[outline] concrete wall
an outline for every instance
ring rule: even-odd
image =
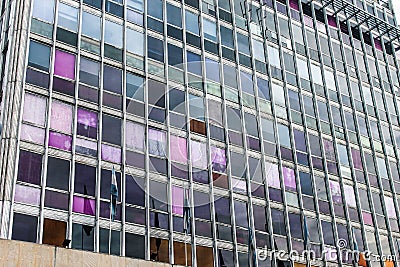
[[[42,245],[31,243],[0,239],[0,267],[6,266],[9,267],[48,267],[52,266],[61,267],[73,266],[86,267],[110,266],[115,267],[168,267],[172,266],[171,264],[159,263],[109,255],[83,251],[63,248],[57,248],[52,246]]]

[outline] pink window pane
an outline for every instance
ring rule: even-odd
[[[353,162],[354,168],[362,170],[363,169],[362,166],[361,156],[360,151],[355,149],[351,149],[352,158]]]
[[[33,123],[41,126],[45,126],[46,118],[46,102],[47,102],[45,98],[36,96],[31,94],[25,94],[23,117],[24,121]]]
[[[246,194],[247,192],[246,182],[245,181],[233,178],[232,179],[232,187],[233,191],[239,193]]]
[[[15,192],[14,201],[17,202],[34,205],[39,205],[40,203],[40,189],[27,186],[25,186],[17,184],[15,190]]]
[[[382,43],[381,42],[378,38],[374,38],[374,40],[375,48],[381,51],[383,51]]]
[[[187,139],[185,138],[175,136],[171,135],[170,138],[170,151],[171,159],[178,162],[185,163],[187,162]]]
[[[355,207],[356,207],[356,200],[354,190],[352,186],[344,184],[344,189],[346,202],[348,206]]]
[[[144,146],[145,130],[144,126],[136,123],[131,122],[127,122],[126,125],[126,147],[132,149],[136,149],[142,151],[144,150]]]
[[[286,189],[296,190],[296,183],[295,174],[294,170],[286,167],[283,167],[282,172],[283,172],[283,176],[284,180],[285,188]]]
[[[394,203],[392,198],[387,196],[384,196],[385,206],[386,206],[387,214],[389,218],[397,218],[395,208]]]
[[[52,147],[57,148],[62,150],[71,151],[72,145],[72,137],[70,136],[50,131],[49,136],[49,146]]]
[[[336,155],[335,157],[334,147],[332,142],[326,139],[323,139],[323,142],[325,151],[325,155],[328,160],[336,161]]]
[[[62,51],[56,50],[55,55],[55,59],[54,74],[63,77],[70,79],[75,79],[75,55],[70,54]]]
[[[329,26],[336,27],[337,29],[337,26],[336,17],[330,15],[326,16],[328,17],[328,22]]]
[[[160,131],[153,129],[149,129],[148,133],[149,137],[149,153],[153,155],[160,156],[165,156],[166,133],[162,131]]]
[[[279,165],[268,162],[266,162],[266,172],[267,176],[268,186],[271,187],[279,189],[282,187],[280,186],[279,171],[278,166]]]
[[[45,129],[39,128],[32,126],[24,124],[22,124],[21,129],[21,140],[22,140],[35,143],[38,144],[44,145],[45,139]]]
[[[79,153],[96,157],[97,155],[97,143],[92,141],[87,140],[85,139],[77,138],[75,143],[76,147],[76,152]]]
[[[81,197],[75,196],[73,198],[73,212],[82,213],[82,214],[91,215],[95,215],[95,200]]]
[[[206,148],[206,144],[194,141],[190,141],[191,145],[192,158],[191,158],[193,166],[195,167],[204,169],[207,168],[207,159]]]
[[[334,181],[330,181],[329,183],[332,197],[333,202],[338,203],[342,203],[342,199],[341,195],[340,186],[339,182]]]
[[[79,124],[85,125],[89,127],[96,128],[97,128],[98,120],[98,118],[97,113],[93,112],[83,109],[78,108],[77,116],[77,120]]]
[[[365,224],[373,226],[371,225],[373,225],[373,221],[372,216],[371,214],[363,211],[362,214],[363,219]]]
[[[184,192],[183,188],[174,186],[172,186],[172,212],[175,214],[183,215],[184,196]]]
[[[55,101],[52,103],[51,110],[51,114],[50,127],[55,130],[57,130],[63,132],[67,134],[72,134],[72,116],[73,110],[72,106],[61,102]]]
[[[306,16],[303,17],[305,25],[310,27],[313,28],[313,21],[310,17]]]
[[[297,0],[290,0],[289,3],[290,7],[298,11],[299,11],[299,5]]]
[[[113,147],[108,145],[102,144],[102,153],[101,151],[102,160],[120,164],[121,162],[121,149],[119,148]]]
[[[226,168],[226,154],[224,149],[212,146],[211,147],[211,154],[212,160],[213,170],[221,172],[224,172]]]

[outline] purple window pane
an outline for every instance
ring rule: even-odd
[[[342,200],[340,186],[339,182],[333,181],[329,181],[329,184],[331,192],[333,202],[338,203],[342,203]]]
[[[282,193],[280,189],[269,188],[268,190],[269,192],[269,197],[271,201],[274,201],[282,203],[283,202],[282,197]]]
[[[381,51],[383,51],[382,43],[381,42],[378,38],[374,38],[374,40],[375,48]]]
[[[133,166],[139,168],[144,169],[145,162],[145,158],[144,154],[128,151],[126,151],[126,164],[130,166]]]
[[[154,129],[149,129],[148,133],[149,137],[149,153],[153,155],[160,156],[165,156],[165,150],[166,134],[165,132],[156,130]]]
[[[21,150],[20,153],[19,157],[18,178],[19,181],[27,182],[28,183],[40,185],[42,166],[42,155],[37,154],[35,153],[24,151]]]
[[[212,146],[211,147],[211,153],[213,169],[214,171],[223,172],[226,170],[226,154],[224,149]]]
[[[98,103],[99,96],[98,95],[99,91],[96,89],[91,88],[83,85],[79,85],[78,97],[81,99],[82,99],[96,103]]]
[[[105,218],[110,218],[110,203],[108,202],[101,201],[100,204],[100,217]],[[119,221],[121,220],[122,210],[121,205],[118,204],[116,208],[116,211],[115,220]]]
[[[209,180],[208,171],[205,170],[193,169],[192,174],[193,180],[196,182],[204,184],[208,184],[209,182]]]
[[[77,153],[78,153],[95,157],[97,156],[97,143],[95,142],[89,141],[85,139],[76,138],[76,146],[75,148]]]
[[[46,105],[46,98],[40,97],[30,94],[26,93],[25,95],[24,104],[23,117],[23,121],[25,121],[33,123],[41,126],[45,126],[46,118]]]
[[[177,161],[182,163],[186,163],[187,161],[187,140],[184,138],[171,135],[170,138],[170,148],[171,160]]]
[[[22,124],[21,127],[21,140],[26,140],[24,141],[32,142],[38,144],[44,145],[45,139],[45,129],[43,129],[28,125],[24,124]]]
[[[282,4],[277,2],[276,4],[277,6],[277,11],[283,14],[286,14],[286,6]]]
[[[122,155],[121,154],[121,149],[116,147],[114,147],[104,144],[103,143],[101,147],[102,149],[102,160],[120,164]]]
[[[75,196],[73,198],[73,212],[82,213],[82,214],[91,215],[95,215],[95,201],[96,200]]]
[[[312,163],[313,167],[317,169],[322,170],[324,169],[323,164],[323,163],[322,159],[314,157],[312,157]]]
[[[279,172],[278,166],[279,165],[268,162],[266,162],[266,170],[268,186],[271,187],[279,189],[282,187],[280,185]]]
[[[73,137],[58,133],[57,133],[50,131],[49,134],[49,146],[52,147],[67,151],[71,151],[72,145],[72,138]]]
[[[207,168],[207,155],[206,144],[194,141],[190,141],[191,149],[192,153],[192,157],[191,158],[193,166],[195,167],[204,169]]]
[[[336,17],[329,15],[327,15],[328,19],[328,23],[330,27],[331,26],[337,28]]]
[[[373,222],[372,215],[369,213],[363,211],[362,214],[363,220],[365,224],[373,226]]]
[[[165,159],[161,159],[153,157],[150,157],[150,171],[159,173],[163,174],[167,174],[167,162]]]
[[[185,165],[180,164],[176,163],[172,162],[174,163],[171,163],[171,175],[179,178],[187,180],[188,178],[188,167]]]
[[[131,207],[126,207],[126,211],[125,215],[126,217],[126,221],[129,222],[144,225],[146,224],[146,210],[142,209],[135,208]]]
[[[40,203],[40,189],[27,186],[25,186],[17,184],[15,190],[14,202],[19,202],[27,204],[35,205],[39,205]]]
[[[108,66],[104,66],[103,86],[105,90],[116,93],[121,94],[122,82],[122,71],[119,69]]]
[[[62,51],[56,50],[55,55],[55,59],[54,74],[60,76],[71,79],[75,79],[75,55],[70,54]]]
[[[338,174],[337,165],[335,162],[332,162],[328,161],[327,164],[328,172],[335,174]]]
[[[155,212],[150,212],[150,223],[151,227],[159,228],[167,230],[169,229],[169,226],[168,215],[166,214]]]
[[[332,142],[326,139],[323,139],[323,142],[325,151],[325,155],[328,160],[336,161],[335,153],[334,151],[334,147]]]
[[[287,149],[287,148],[281,146],[280,149],[282,158],[290,161],[293,161],[293,153],[291,149]]]
[[[245,181],[233,178],[232,179],[232,187],[233,191],[239,193],[244,194],[248,193],[247,192],[246,182]]]
[[[75,169],[75,180],[74,189],[75,193],[78,193],[93,196],[95,195],[96,181],[96,168],[94,167],[81,164],[76,164]]]
[[[249,148],[250,149],[258,151],[260,151],[261,147],[260,149],[260,143],[259,139],[253,137],[247,136],[246,139],[247,139],[247,143]]]
[[[98,114],[84,109],[78,108],[77,115],[77,134],[80,135],[95,139],[97,138],[98,117]]]
[[[48,89],[49,87],[49,75],[41,72],[35,71],[31,69],[27,69],[26,76],[26,82],[34,85]]]
[[[129,175],[127,176],[126,177],[126,202],[130,204],[141,206],[145,206],[145,183],[144,179],[135,177]]]
[[[174,214],[183,215],[184,190],[180,187],[172,186],[172,211]]]
[[[70,81],[66,80],[56,77],[54,77],[53,84],[53,90],[58,92],[66,94],[71,96],[75,96],[75,83]]]
[[[356,202],[354,190],[352,186],[345,184],[344,183],[344,188],[346,203],[347,205],[352,207],[356,207]]]
[[[265,193],[264,186],[259,184],[252,183],[251,186],[251,190],[253,197],[258,197],[264,199],[265,199]]]
[[[127,121],[125,130],[126,136],[126,147],[132,149],[136,149],[142,151],[144,150],[144,145],[145,129],[143,125]]]
[[[296,191],[296,176],[294,170],[286,167],[283,167],[282,170],[284,180],[285,188],[285,189],[292,190]]]
[[[289,3],[290,7],[298,11],[299,11],[299,7],[298,0],[290,0]]]
[[[212,237],[212,228],[211,223],[207,222],[199,221],[195,221],[196,231],[196,235],[204,236],[208,237]]]
[[[354,168],[362,170],[362,164],[360,151],[352,148],[351,151],[352,157]]]
[[[313,28],[313,22],[312,18],[308,17],[309,16],[305,16],[303,17],[304,21],[304,24],[309,27]]]
[[[230,211],[230,203],[229,199],[221,197],[219,197],[214,200],[215,208],[215,215],[217,222],[221,222],[223,223],[230,224],[230,217],[231,219]]]
[[[387,196],[384,196],[385,206],[386,206],[387,214],[389,218],[397,218],[395,208],[394,203],[392,198]]]
[[[46,190],[45,197],[45,207],[48,207],[57,209],[68,210],[69,208],[69,196],[70,195],[57,192]]]
[[[53,101],[51,109],[51,116],[50,127],[55,130],[57,130],[63,132],[67,134],[71,134],[72,132],[72,106],[57,101]]]
[[[108,92],[104,92],[103,95],[103,105],[114,108],[120,110],[122,109],[122,96],[119,96],[107,93]]]

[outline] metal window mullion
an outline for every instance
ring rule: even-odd
[[[315,117],[316,117],[317,130],[318,134],[318,138],[322,141],[320,145],[324,169],[323,168],[324,178],[325,182],[330,180],[328,179],[329,175],[327,169],[327,161],[325,157],[324,150],[322,134],[321,126],[321,122],[318,118],[319,118],[319,113],[316,96],[315,86],[313,81],[313,77],[311,72],[309,72],[309,80],[311,87],[310,93],[312,94],[311,100],[313,101]],[[302,5],[300,3],[299,7],[301,16],[301,26],[303,33],[303,38],[305,49],[305,56],[307,60],[306,62],[309,70],[312,64],[308,44],[307,29],[304,22],[304,14]],[[320,233],[320,244],[324,247],[323,233],[322,229],[322,225],[320,217],[318,215],[317,219],[317,223]],[[329,186],[326,191],[327,191],[328,202],[331,210],[333,210],[333,204],[330,197],[329,183],[325,183],[325,187]],[[314,33],[314,37],[316,31],[313,27]],[[305,113],[304,117],[307,119],[307,115]],[[302,105],[304,106],[304,101]],[[318,210],[319,215],[319,207]],[[314,23],[314,18],[313,21]]]
[[[187,139],[186,143],[187,147],[186,148],[188,152],[187,155],[187,159],[188,177],[189,183],[185,182],[184,193],[187,188],[189,191],[189,199],[190,213],[192,214],[190,238],[191,242],[192,262],[192,266],[196,267],[195,246],[196,241],[195,230],[194,206],[193,187],[192,163],[191,162],[191,143],[190,120],[189,108],[190,106],[189,100],[188,85],[188,74],[187,70],[188,68],[186,62],[187,62],[186,53],[181,52],[183,53],[183,62],[184,88],[185,96],[186,124],[186,135]],[[184,0],[180,0],[182,7],[182,32],[186,27],[186,11],[184,3]],[[183,46],[183,51],[186,51],[187,43],[186,38],[186,34],[182,34],[183,40],[182,42]],[[168,107],[168,117],[169,115],[169,105]],[[186,245],[186,237],[184,242]],[[199,26],[199,33],[200,31],[200,24]],[[172,252],[172,253],[174,257],[174,253]]]
[[[144,117],[145,123],[145,147],[144,151],[145,155],[145,208],[146,215],[145,232],[145,254],[144,256],[145,260],[150,260],[150,210],[149,181],[149,169],[150,163],[149,148],[148,146],[149,142],[149,138],[148,134],[149,130],[148,117],[149,106],[148,99],[148,80],[149,82],[148,69],[149,61],[148,54],[148,36],[149,30],[147,26],[147,13],[148,1],[144,1],[143,19],[144,35],[144,70],[145,74],[144,81],[144,101],[145,113]]]
[[[0,218],[2,226],[0,230],[0,235],[2,238],[11,239],[12,235],[13,215],[14,202],[15,190],[19,165],[15,164],[14,170],[12,171],[13,175],[12,188],[10,193],[11,197],[9,206],[8,222],[4,222],[6,212],[4,204],[0,211]],[[23,110],[25,97],[25,83],[26,75],[25,72],[22,76],[20,98],[20,106],[16,108],[19,110],[18,124],[16,132],[16,151],[14,161],[17,162],[19,158],[20,150],[20,139],[22,120]],[[29,52],[30,31],[27,30],[26,48],[26,52],[24,60],[24,66],[28,66]],[[8,50],[6,64],[7,68],[10,68],[10,60],[11,50]],[[29,12],[31,18],[32,10],[31,6],[32,1],[29,1],[29,5],[20,3],[25,7],[30,8]],[[14,0],[12,7],[9,4],[9,15],[12,9],[14,13],[16,8],[15,1]],[[3,111],[0,117],[1,121],[5,120],[6,113],[2,108]],[[0,144],[3,149],[4,147],[3,140],[0,135]],[[27,24],[27,29],[30,29],[31,21],[30,19]],[[0,167],[3,166],[0,170],[4,168],[3,163],[7,162],[4,160],[0,163]],[[9,76],[8,71],[4,71],[5,74],[4,77]],[[6,98],[4,98],[2,104],[5,108],[5,104]],[[10,117],[13,112],[9,112],[8,114]],[[7,155],[8,154],[3,154],[5,160]],[[4,79],[9,80],[10,76]],[[12,98],[11,94],[8,98]],[[7,92],[7,89],[4,94],[4,96]],[[11,18],[10,23],[13,22]],[[2,132],[5,132],[4,128]]]
[[[76,57],[75,76],[75,97],[74,102],[75,102],[73,111],[74,117],[72,128],[72,156],[70,170],[71,171],[70,176],[69,186],[70,190],[69,195],[69,203],[67,227],[67,231],[66,233],[67,239],[72,240],[73,233],[72,232],[73,221],[72,219],[73,215],[72,211],[73,207],[73,202],[74,188],[75,176],[76,154],[77,127],[78,121],[77,122],[78,114],[78,103],[79,83],[80,71],[81,51],[80,44],[81,42],[82,26],[83,8],[82,1],[80,1],[78,24],[78,33],[77,31],[78,39],[78,44]]]
[[[102,141],[103,119],[103,96],[104,98],[103,91],[104,87],[103,83],[104,79],[104,68],[105,62],[104,64],[105,44],[104,40],[105,38],[105,21],[106,23],[105,1],[103,1],[102,12],[102,26],[100,55],[101,57],[100,67],[100,71],[99,96],[99,122],[98,124],[99,128],[98,137],[99,143],[98,141],[97,169],[96,197],[95,199],[96,203],[95,226],[94,251],[99,252],[100,243],[99,234],[100,230],[99,223],[100,218],[101,190],[101,172],[102,160],[101,156],[102,152]]]
[[[352,47],[351,51],[353,58],[354,59],[355,52],[354,47],[354,42],[351,29],[349,24],[347,24],[350,39],[351,47]],[[364,242],[365,240],[364,246],[367,246],[367,239],[365,233],[366,233],[365,228],[364,221],[360,222],[361,230],[361,235],[363,236]],[[354,60],[355,65],[354,67],[356,68],[357,79],[360,84],[362,84],[362,81],[360,81],[360,72],[358,68],[358,64],[357,60]],[[369,183],[368,179],[366,179],[366,183],[367,187],[366,191],[367,193],[369,204],[371,204],[371,197],[368,189],[369,185]],[[364,110],[366,110],[366,106],[363,95],[362,88],[360,88],[360,92],[361,100],[363,104]],[[360,204],[358,211],[361,220],[362,216],[362,209]],[[358,194],[357,194],[355,199],[359,199],[359,200],[361,204],[361,200],[359,198]],[[367,121],[367,126],[368,133],[370,130]],[[363,149],[362,143],[359,150]],[[356,189],[356,193],[358,193],[357,187]],[[363,45],[363,41],[361,41],[362,46]],[[371,147],[371,149],[373,152],[374,150]],[[361,136],[360,132],[358,132],[360,136]],[[371,139],[369,136],[369,140],[371,141]],[[366,120],[367,118],[369,116],[366,116]],[[373,144],[372,142],[372,146],[373,148]],[[368,66],[365,67],[368,68]]]
[[[266,230],[269,232],[270,242],[272,250],[277,250],[274,244],[274,239],[272,218],[271,207],[271,202],[269,198],[269,194],[267,177],[265,177],[265,186],[266,198],[267,204],[265,208],[266,210],[266,217],[268,226]],[[271,109],[272,123],[274,127],[273,131],[275,140],[275,144],[278,158],[279,159],[281,158],[281,153],[279,147],[279,138],[277,125],[278,125],[276,116],[275,111],[275,107],[273,104],[274,95],[273,97],[270,90],[270,98]],[[269,63],[268,50],[267,52],[268,44],[269,43],[265,42],[264,43],[265,58],[266,60],[268,81],[270,85],[272,82],[271,67]],[[262,154],[262,163],[265,167],[264,168],[265,171],[266,165],[265,161],[267,160],[264,148],[263,134],[261,130],[260,133],[261,148]],[[284,187],[281,179],[280,179],[281,192],[283,203],[286,203],[286,198],[284,192]],[[281,161],[279,160],[277,166],[282,174],[282,170]],[[267,29],[265,19],[262,19],[263,29]],[[264,14],[267,12],[265,8],[261,8]],[[275,258],[270,258],[276,265]],[[273,12],[272,16],[276,15]],[[269,86],[269,90],[272,88]],[[263,18],[265,17],[263,14]]]
[[[318,53],[320,61],[319,65],[322,73],[321,73],[326,100],[328,114],[328,118],[332,135],[332,142],[334,146],[335,151],[334,151],[338,168],[339,174],[341,177],[341,169],[340,158],[338,154],[337,146],[337,142],[335,132],[332,115],[330,110],[329,89],[327,86],[326,81],[324,70],[325,70],[323,62],[322,52],[319,35],[320,35],[319,31],[317,26],[317,30],[315,31],[316,35],[316,41],[317,45]],[[332,221],[332,226],[334,241],[336,241],[334,247],[339,250],[337,242],[339,240],[338,235],[337,227],[335,222],[337,221],[335,212],[331,213]],[[317,25],[316,16],[314,7],[314,3],[311,3],[312,15],[314,21],[314,25]],[[334,206],[333,199],[331,198],[330,205],[333,212],[334,210]],[[340,187],[343,193],[343,187],[339,181]],[[328,175],[326,180],[330,181]],[[329,42],[327,37],[328,45],[330,46]],[[334,78],[334,79],[336,83],[336,78]],[[342,257],[339,255],[339,259]],[[346,203],[344,201],[343,205]],[[341,262],[338,264],[341,265]],[[343,203],[343,196],[342,201]]]
[[[37,237],[38,243],[42,243],[42,239],[44,219],[44,214],[43,216],[44,210],[45,192],[47,175],[47,171],[49,151],[49,145],[48,143],[49,139],[49,135],[51,120],[51,110],[53,99],[53,94],[54,70],[55,59],[56,43],[56,37],[58,18],[58,0],[55,4],[55,13],[54,19],[52,45],[51,53],[52,61],[50,58],[50,67],[49,74],[50,78],[49,89],[49,93],[47,109],[47,123],[45,135],[45,145],[43,157],[42,162],[43,162],[42,167],[42,177],[41,181],[42,183],[41,188],[40,209],[39,213],[38,230],[38,235]]]
[[[381,179],[378,179],[378,182],[380,190],[380,194],[381,206],[384,206],[383,211],[385,216],[385,220],[387,225],[386,229],[388,232],[389,245],[394,252],[395,250],[395,246],[391,237],[392,233],[389,218],[387,215],[386,204],[382,195],[384,196],[384,193]],[[384,151],[385,158],[384,158],[389,181],[391,180],[391,172],[388,158],[388,154],[386,151],[386,143],[384,139],[383,153]],[[383,251],[380,243],[378,221],[377,221],[375,212],[373,214],[376,227],[376,237],[378,237],[377,241],[378,251],[380,248],[381,255],[383,255]],[[388,115],[389,134],[392,136],[393,130],[392,132],[391,119]],[[385,88],[383,86],[382,79],[381,75],[379,70],[378,75],[381,87],[381,88]],[[372,47],[374,54],[375,59],[377,59],[377,52],[374,44]],[[383,90],[383,97],[384,106],[387,107],[385,92]],[[375,60],[376,67],[379,68],[379,61]],[[373,93],[373,98],[375,106],[376,107],[375,95]],[[395,153],[396,158],[398,158],[398,153],[396,148]],[[389,72],[388,78],[390,83],[391,76]],[[381,177],[381,175],[378,168],[378,177]],[[379,118],[378,122],[379,126],[381,124]],[[382,136],[383,138],[382,130],[380,129]],[[394,188],[392,184],[392,192]],[[384,59],[386,58],[384,52]],[[383,259],[381,263],[384,263]],[[375,205],[373,202],[371,204]],[[384,205],[381,204],[385,203]],[[366,67],[369,68],[369,66]],[[386,69],[387,72],[387,66]],[[378,114],[379,117],[379,111]],[[375,211],[375,207],[374,210]]]
[[[120,255],[125,257],[125,245],[126,241],[125,237],[126,227],[126,177],[127,177],[126,173],[127,169],[126,160],[126,140],[127,132],[126,134],[127,116],[127,106],[126,102],[127,98],[126,94],[127,68],[127,27],[127,6],[124,2],[123,7],[124,16],[123,19],[123,67],[122,74],[123,72],[122,87],[122,107],[123,111],[122,128],[122,138],[121,142],[122,158],[121,156],[122,161],[120,165],[121,167],[121,179],[120,183],[121,191],[120,189],[121,201],[120,208],[122,209],[121,213],[121,221],[120,242]],[[112,240],[112,233],[111,238]]]

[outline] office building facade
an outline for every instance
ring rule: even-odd
[[[390,0],[55,0],[3,0],[2,5],[1,74],[2,80],[0,170],[1,182],[0,237],[181,265],[198,266],[304,266],[308,261],[302,257],[290,257],[306,250],[314,253],[310,265],[315,266],[349,266],[357,264],[373,266],[399,266],[393,256],[399,256],[400,230],[400,158],[399,89],[400,39]],[[115,220],[110,221],[110,191],[113,167],[116,172],[118,195]],[[357,250],[375,255],[364,263],[344,252]],[[190,208],[190,219],[184,220],[185,201]]]

